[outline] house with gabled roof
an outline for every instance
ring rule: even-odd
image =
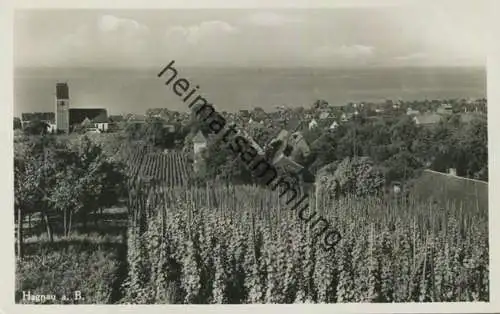
[[[321,112],[319,116],[319,118],[320,120],[324,120],[328,118],[330,115],[330,113],[326,111],[322,112]]]
[[[413,110],[410,106],[407,110],[407,113],[405,113],[409,116],[415,116],[420,114],[421,113],[417,110]]]
[[[206,137],[203,134],[201,130],[200,129],[192,139],[193,145],[193,151],[195,155],[197,155],[205,148],[206,148],[208,141]]]
[[[193,167],[195,172],[199,172],[200,170],[203,166],[204,165],[202,156],[202,152],[206,149],[208,142],[207,138],[204,136],[201,130],[198,130],[198,131],[192,139],[193,145]]]
[[[88,128],[92,126],[92,121],[87,117],[85,117],[83,121],[79,124],[83,127],[86,128]]]
[[[126,118],[127,122],[140,123],[145,123],[147,117],[145,115],[137,114],[129,114]]]
[[[437,113],[443,115],[449,115],[453,114],[453,106],[449,104],[443,104],[437,109]]]
[[[330,130],[334,130],[340,125],[337,123],[338,122],[334,120],[330,126],[329,128]]]
[[[107,119],[107,110],[102,108],[70,108],[69,111],[69,123],[70,127],[73,126],[81,124],[87,117],[90,121],[91,121],[99,116],[101,116]]]
[[[264,156],[265,154],[264,150],[263,149],[248,133],[248,132],[242,129],[238,131],[237,134],[238,135],[246,139],[250,146],[254,148],[259,155]]]
[[[421,125],[425,127],[431,127],[437,125],[441,120],[441,116],[435,113],[424,113],[426,114],[422,114],[414,116],[413,119],[417,125]]]
[[[309,146],[305,140],[301,132],[297,132],[291,133],[286,130],[281,130],[279,134],[270,142],[268,146],[270,146],[274,143],[280,141],[281,143],[274,156],[273,164],[278,163],[278,165],[282,165],[286,164],[294,169],[298,170],[303,168],[303,166],[296,162],[298,156],[307,157],[311,151]]]
[[[302,170],[303,166],[292,160],[294,159],[291,158],[286,156],[282,153],[281,153],[273,160],[273,164],[276,169],[279,170],[295,174],[299,174]]]
[[[317,121],[314,119],[312,119],[309,124],[309,129],[312,129],[317,127],[318,125]]]
[[[310,148],[301,132],[293,132],[288,139],[288,145],[292,145],[293,147],[292,156],[298,153],[302,154],[305,158],[306,157],[311,153]]]
[[[124,119],[123,115],[110,115],[109,118],[110,122],[115,123],[124,121]]]
[[[102,132],[107,132],[109,127],[109,119],[105,116],[107,115],[100,114],[102,115],[99,115],[93,119],[92,118],[92,123],[93,123],[95,128],[96,128]]]

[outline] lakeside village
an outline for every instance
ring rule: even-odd
[[[423,130],[427,138],[421,141],[432,141],[431,135],[448,123],[452,125],[468,125],[475,121],[487,120],[487,100],[483,99],[457,99],[412,101],[392,100],[377,103],[369,102],[349,103],[343,106],[335,106],[324,100],[317,100],[310,106],[298,107],[278,106],[267,112],[260,107],[232,112],[220,112],[226,120],[245,130],[247,138],[253,142],[261,154],[267,154],[277,169],[282,169],[298,176],[301,180],[310,181],[321,167],[337,159],[337,155],[354,156],[371,156],[377,149],[362,146],[374,141],[366,136],[375,136],[373,126],[385,127],[386,139],[378,139],[385,146],[397,146],[406,141],[410,144],[397,149],[410,151],[423,148],[417,142],[421,136],[416,130]],[[106,108],[71,108],[68,83],[56,83],[55,112],[22,113],[21,117],[14,117],[15,135],[49,133],[56,134],[85,134],[104,138],[124,133],[130,139],[150,142],[151,146],[165,151],[180,150],[190,155],[196,173],[204,172],[204,176],[225,178],[244,183],[252,179],[245,177],[244,170],[226,169],[228,173],[219,172],[220,159],[206,154],[221,151],[217,148],[207,150],[211,137],[210,131],[197,125],[192,113],[172,111],[167,108],[148,108],[144,115],[134,114],[108,115]],[[450,156],[421,156],[423,151],[413,153],[414,161],[393,160],[402,168],[393,172],[409,172],[402,174],[393,174],[390,182],[395,190],[400,190],[401,180],[407,179],[412,169],[419,167],[411,164],[417,162],[421,167],[475,179],[487,180],[487,159],[483,169],[468,169],[462,160],[447,162],[439,159],[450,159]],[[416,128],[411,135],[407,126]],[[345,153],[339,153],[338,149],[344,149]],[[406,134],[393,134],[399,131]]]
[[[14,120],[14,168],[16,240],[16,303],[134,303],[195,303],[412,302],[488,300],[488,160],[486,99],[364,102],[335,106],[321,99],[303,107],[282,106],[266,111],[257,107],[236,112],[220,112],[229,123],[233,122],[261,155],[305,189],[312,188],[307,225],[288,210],[278,192],[257,182],[241,159],[236,157],[191,114],[167,109],[149,109],[143,114],[110,115],[105,108],[82,109],[71,107],[68,83],[57,83],[54,112],[24,113]],[[335,250],[323,252],[313,242],[319,231],[317,214],[333,225],[342,238]],[[81,290],[81,300],[63,300],[59,296],[70,294]],[[31,296],[56,295],[57,299],[27,298]]]

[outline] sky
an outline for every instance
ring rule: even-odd
[[[206,66],[299,67],[303,66],[336,67],[377,66],[391,67],[406,66],[485,66],[487,50],[486,43],[487,22],[486,17],[486,5],[481,1],[454,1],[422,5],[416,4],[377,7],[363,6],[322,9],[227,9],[89,10],[82,9],[64,10],[18,10],[15,15],[14,34],[14,66],[19,67],[156,67],[173,59],[192,66]]]

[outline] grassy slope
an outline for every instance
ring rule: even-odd
[[[31,295],[40,294],[46,295],[55,294],[58,298],[57,303],[66,303],[59,299],[64,294],[69,295],[80,290],[84,299],[79,303],[98,304],[114,303],[121,298],[120,286],[125,272],[124,265],[126,257],[125,237],[126,231],[126,215],[123,210],[111,209],[104,212],[97,226],[90,223],[88,230],[84,233],[80,232],[82,226],[76,225],[74,233],[67,238],[55,236],[53,244],[48,241],[46,234],[38,234],[25,239],[25,257],[16,263],[16,303],[37,303],[22,301],[23,291],[30,291]]]

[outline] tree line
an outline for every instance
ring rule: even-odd
[[[418,126],[410,116],[401,116],[369,118],[361,116],[341,124],[334,131],[317,128],[303,131],[303,135],[311,150],[309,156],[295,156],[305,168],[305,173],[313,176],[306,176],[312,182],[317,171],[328,164],[356,157],[367,157],[376,169],[382,173],[387,184],[397,181],[407,181],[417,177],[422,169],[429,169],[444,172],[451,168],[456,169],[457,175],[487,181],[488,177],[487,120],[485,116],[479,115],[470,122],[462,122],[459,115],[446,116],[436,125],[430,127]],[[204,153],[205,169],[199,176],[206,179],[220,177],[243,183],[253,182],[250,174],[241,162],[216,143],[211,143]],[[256,129],[249,132],[262,146],[274,136],[268,129]],[[268,147],[268,158],[272,158],[276,147]]]
[[[125,176],[122,164],[108,159],[103,152],[101,147],[93,143],[88,137],[84,136],[75,147],[59,137],[51,135],[25,137],[15,143],[16,147],[14,161],[15,215],[18,228],[17,233],[18,256],[22,258],[23,220],[36,214],[40,215],[45,226],[49,241],[53,242],[54,227],[62,227],[63,236],[69,236],[72,230],[72,226],[77,222],[83,224],[83,230],[87,229],[88,218],[93,213],[95,218],[102,209],[116,205],[125,194],[124,185]]]

